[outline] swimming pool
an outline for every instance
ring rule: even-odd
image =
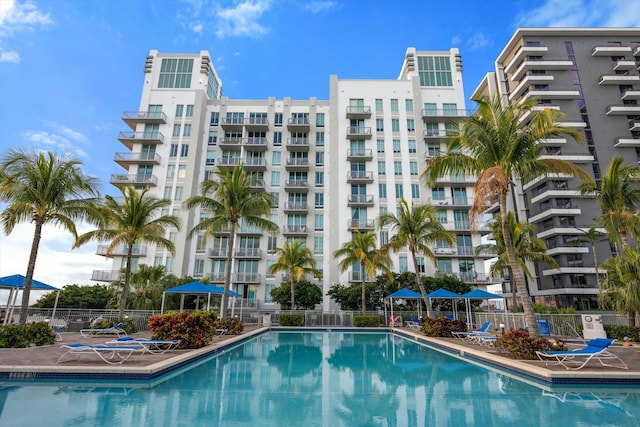
[[[394,334],[382,333],[272,331],[253,338],[201,361],[197,364],[153,383],[117,382],[42,382],[12,385],[0,383],[0,426],[331,426],[470,426],[517,425],[521,427],[546,425],[563,426],[637,426],[640,422],[640,389],[578,389],[550,391],[447,355]]]

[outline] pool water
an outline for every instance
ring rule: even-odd
[[[15,385],[0,384],[0,426],[326,426],[330,427],[385,426],[629,426],[640,426],[640,389],[581,389],[549,391],[499,373],[465,362],[390,333],[331,332],[268,332],[152,384],[114,383],[41,382]]]

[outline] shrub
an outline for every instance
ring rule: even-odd
[[[151,316],[148,321],[148,328],[153,332],[152,339],[169,340],[181,340],[180,344],[177,348],[185,349],[201,348],[211,342],[215,329],[216,314],[208,311],[195,311],[191,313],[185,312],[170,312],[163,315]]]
[[[244,330],[244,324],[239,319],[234,317],[234,318],[217,319],[215,322],[215,329],[227,329],[226,334],[231,335],[237,335],[241,334]]]
[[[616,340],[623,341],[626,336],[632,341],[636,342],[640,342],[640,328],[636,327],[616,325],[605,325],[604,328],[607,333],[607,336],[611,338],[615,338]]]
[[[378,327],[380,324],[380,317],[376,315],[354,315],[354,327]]]
[[[424,317],[420,319],[420,325],[421,329],[427,336],[436,337],[453,337],[452,332],[457,331],[467,331],[466,325],[462,320],[456,319],[451,319],[444,317],[432,318]]]
[[[119,328],[123,330],[129,335],[138,332],[138,329],[133,321],[131,321],[128,319],[121,320],[117,319],[115,320],[105,320],[97,322],[93,324],[92,328],[99,329],[103,329],[110,328],[118,323],[124,323],[124,325]]]
[[[280,314],[279,319],[279,326],[304,326],[304,314]]]
[[[535,338],[530,336],[527,330],[520,328],[521,329],[507,331],[503,335],[498,337],[495,342],[495,347],[508,353],[508,356],[515,359],[537,359],[536,351],[555,350],[567,350],[563,341],[553,344],[544,338]]]
[[[23,325],[14,325],[0,326],[0,348],[25,348],[33,345],[38,346],[55,344],[56,335],[46,322],[40,322]]]

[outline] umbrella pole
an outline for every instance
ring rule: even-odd
[[[161,310],[161,314],[165,313],[164,312],[165,298],[166,293],[164,291],[162,295]]]
[[[55,326],[54,321],[57,308],[60,294],[60,290],[58,290],[57,293],[51,317],[51,321],[50,325],[55,329]]]
[[[9,309],[14,290],[12,287],[9,291],[9,295],[8,295],[5,313],[5,316],[2,324],[5,325],[7,324],[9,317],[10,319],[10,314]]]

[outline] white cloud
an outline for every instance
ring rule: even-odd
[[[462,42],[462,37],[459,35],[454,35],[451,40],[451,43],[450,43],[454,48]]]
[[[640,1],[634,0],[630,1],[618,0],[548,0],[539,7],[520,14],[515,22],[518,27],[640,27]]]
[[[253,38],[259,38],[268,32],[268,28],[258,22],[264,13],[270,9],[271,0],[245,0],[236,3],[234,7],[224,8],[219,8],[216,13],[216,16],[220,22],[216,34],[218,38],[247,36]]]
[[[49,13],[44,13],[38,9],[35,5],[27,1],[21,2],[14,0],[0,0],[0,62],[20,63],[20,56],[18,52],[14,50],[5,50],[3,46],[6,39],[19,32],[32,31],[37,27],[51,25],[53,21]]]
[[[481,49],[489,45],[490,41],[484,33],[480,32],[476,32],[472,37],[468,39],[465,45],[468,50],[472,51]]]
[[[203,25],[200,23],[195,23],[192,27],[193,32],[198,33],[198,34],[202,33],[203,29]]]
[[[325,12],[337,8],[338,4],[336,1],[326,0],[328,1],[312,1],[304,5],[304,9],[310,12],[315,14]]]
[[[32,142],[36,150],[53,151],[60,154],[65,153],[69,153],[78,158],[88,158],[88,154],[83,147],[89,139],[85,135],[80,132],[73,130],[66,126],[52,121],[43,122],[53,131],[27,129],[22,136],[28,141]]]

